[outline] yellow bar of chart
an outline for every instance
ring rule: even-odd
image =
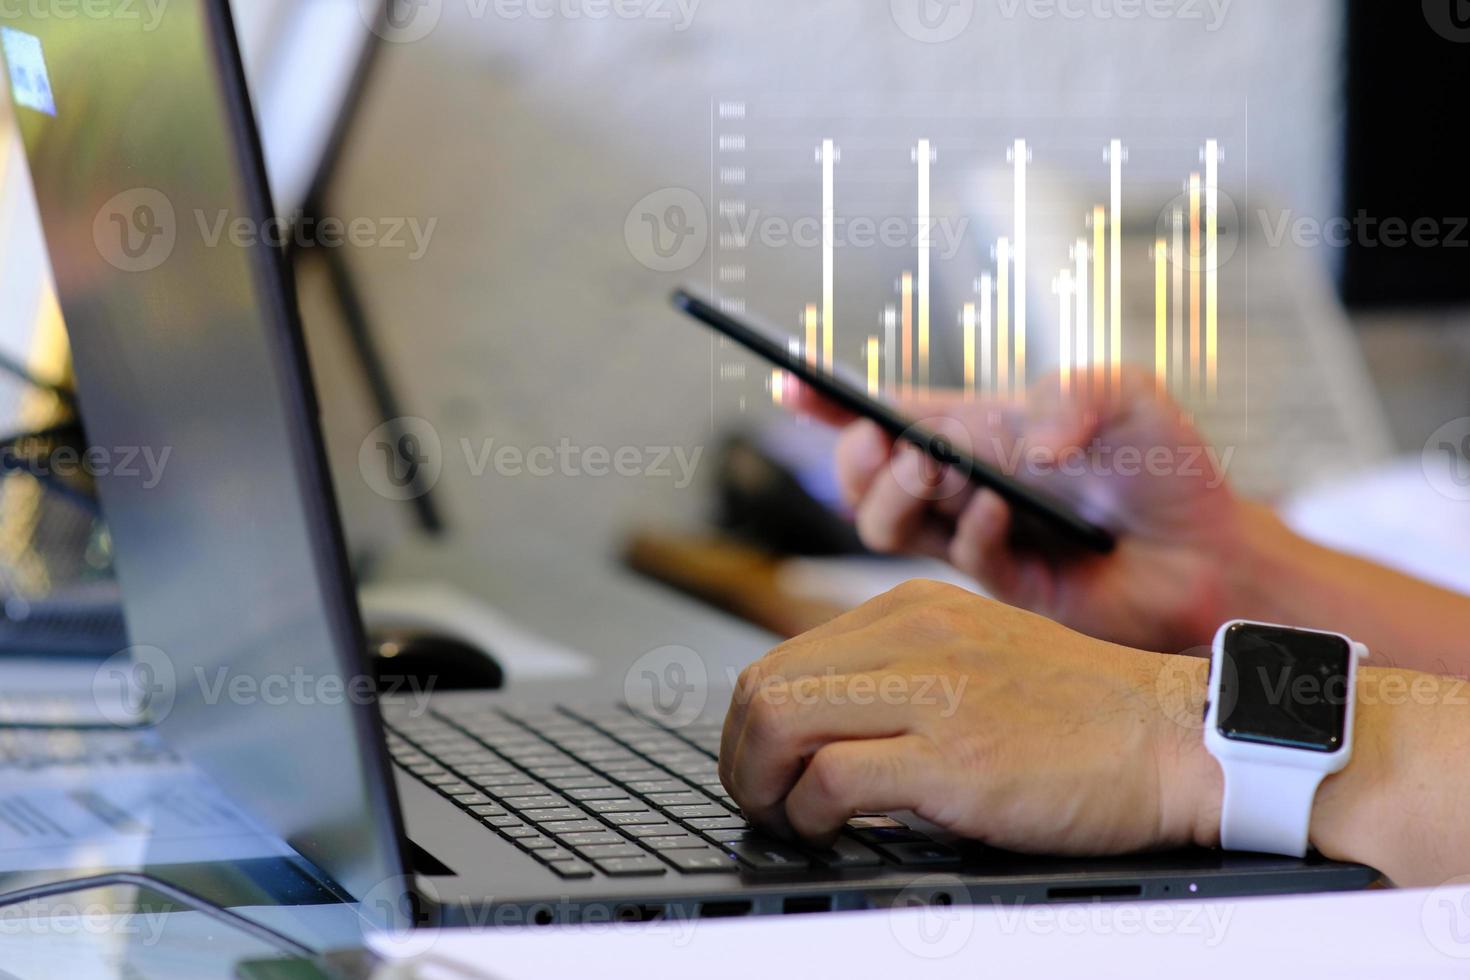
[[[1188,397],[1189,391],[1185,369],[1185,315],[1184,310],[1185,292],[1184,288],[1185,260],[1184,214],[1182,210],[1176,208],[1172,215],[1173,240],[1170,252],[1172,271],[1172,373],[1174,394],[1181,400]]]
[[[929,139],[918,140],[915,156],[918,188],[917,322],[918,332],[918,378],[920,387],[926,390],[930,382],[930,334],[931,318],[930,295],[931,282],[930,275],[931,244],[930,179],[931,147]]]
[[[1112,393],[1115,398],[1121,393],[1122,354],[1121,347],[1122,297],[1121,293],[1122,175],[1124,152],[1121,140],[1112,140],[1110,147],[1111,187],[1111,248],[1109,260],[1111,297],[1110,314],[1110,355],[1112,374]]]
[[[1165,239],[1159,238],[1154,244],[1155,272],[1155,370],[1157,391],[1160,397],[1167,396],[1168,389],[1168,247]]]
[[[867,385],[868,393],[873,396],[880,395],[880,389],[881,347],[879,338],[875,336],[868,336],[866,350]]]
[[[819,319],[817,306],[813,304],[808,304],[804,312],[805,352],[807,363],[815,367],[818,363],[819,354],[818,343],[818,331]]]
[[[1085,387],[1087,382],[1089,337],[1088,332],[1089,301],[1088,296],[1088,259],[1089,249],[1085,239],[1078,239],[1074,247],[1074,285],[1076,312],[1075,319],[1076,342],[1075,351],[1076,384],[1079,389]]]
[[[1201,318],[1201,179],[1199,173],[1192,173],[1189,178],[1189,251],[1188,260],[1190,339],[1190,391],[1197,395],[1200,389],[1202,355]]]
[[[1014,239],[1013,244],[1014,288],[1014,322],[1015,384],[1017,396],[1024,397],[1027,385],[1027,310],[1028,288],[1028,225],[1027,202],[1028,152],[1026,140],[1015,140],[1012,151],[1014,166]]]
[[[1219,176],[1218,172],[1219,149],[1217,140],[1210,140],[1206,142],[1205,157],[1206,172],[1205,179],[1206,200],[1205,205],[1206,229],[1205,275],[1206,279],[1205,304],[1206,365],[1206,396],[1212,402],[1216,399],[1218,387],[1218,271],[1219,257],[1218,242]]]
[[[996,306],[997,311],[996,332],[996,392],[1003,398],[1010,396],[1010,284],[1010,241],[1003,237],[997,243]]]
[[[992,389],[993,366],[992,362],[993,340],[993,280],[988,273],[982,275],[980,281],[980,296],[979,385],[988,391]]]
[[[1058,281],[1058,292],[1060,299],[1059,353],[1061,394],[1065,397],[1070,394],[1072,375],[1072,335],[1073,289],[1070,271],[1063,270]]]
[[[825,368],[829,371],[833,370],[835,319],[834,277],[835,225],[835,161],[836,153],[834,140],[828,139],[823,141],[821,148],[822,190],[822,324]]]
[[[976,396],[976,305],[972,302],[963,304],[961,318],[962,326],[963,360],[965,395],[966,401],[974,401]]]
[[[914,281],[911,273],[904,272],[901,277],[902,381],[903,393],[907,395],[912,393],[914,378],[914,322],[913,303]]]
[[[1093,365],[1092,382],[1094,393],[1099,395],[1105,391],[1107,309],[1106,304],[1106,268],[1105,259],[1107,213],[1102,205],[1095,207],[1093,217],[1093,245],[1091,253],[1093,265],[1093,304],[1092,325],[1093,329],[1092,348]]]

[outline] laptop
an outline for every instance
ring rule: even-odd
[[[83,414],[92,446],[170,453],[161,478],[143,481],[117,469],[99,477],[131,641],[131,678],[166,744],[218,782],[244,809],[294,847],[324,883],[382,927],[418,923],[497,925],[800,913],[892,905],[1181,898],[1355,889],[1378,878],[1363,866],[1197,851],[1098,861],[1010,855],[949,836],[910,813],[856,816],[835,847],[819,851],[764,838],[746,824],[715,774],[723,697],[694,717],[677,683],[627,702],[629,685],[514,683],[505,691],[375,695],[332,491],[292,283],[266,230],[273,210],[226,0],[175,0],[151,23],[126,15],[136,6],[118,1],[110,15],[66,19],[20,14],[0,22],[5,57],[74,357]]]

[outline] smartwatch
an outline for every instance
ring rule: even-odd
[[[1205,710],[1205,744],[1224,772],[1224,792],[1221,819],[1221,846],[1226,849],[1303,857],[1307,854],[1312,806],[1318,787],[1328,775],[1341,771],[1351,759],[1357,665],[1369,655],[1366,647],[1340,634],[1235,620],[1221,627],[1213,640],[1208,699]]]

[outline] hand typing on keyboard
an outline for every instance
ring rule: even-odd
[[[1006,849],[1039,853],[1112,854],[1209,840],[1211,801],[1217,818],[1221,789],[1218,768],[1205,751],[1197,726],[1180,725],[1177,711],[1160,710],[1158,679],[1168,670],[1197,675],[1195,688],[1204,690],[1205,661],[1131,651],[1077,634],[1040,617],[937,583],[912,582],[774,651],[742,674],[724,729],[719,765],[724,784],[752,822],[775,834],[827,843],[854,814],[907,810],[960,835]]]

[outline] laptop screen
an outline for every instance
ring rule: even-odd
[[[58,17],[47,5],[22,5],[0,20],[0,39],[73,356],[83,415],[134,648],[98,675],[98,684],[125,683],[148,708],[166,739],[354,897],[399,877],[398,825],[356,619],[290,287],[283,273],[254,132],[224,0],[176,0],[166,5],[97,0]]]

